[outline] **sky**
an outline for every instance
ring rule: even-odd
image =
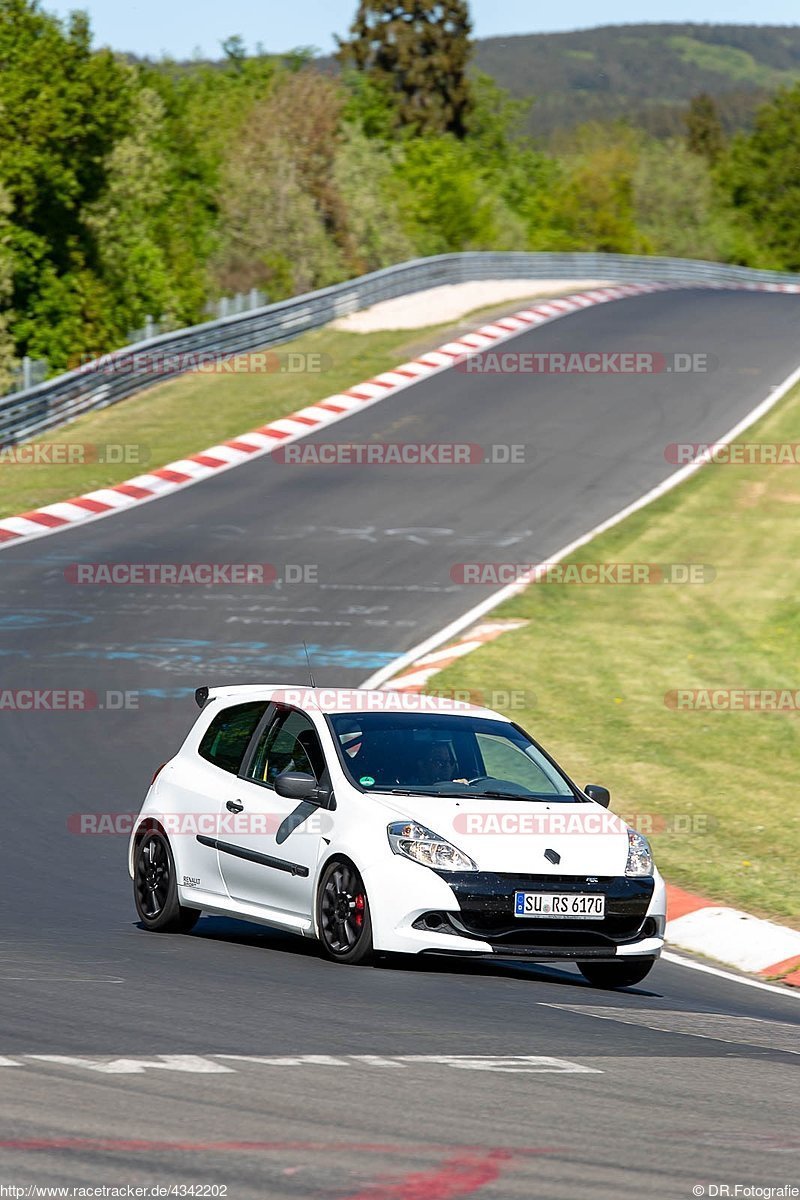
[[[333,34],[345,34],[357,8],[357,0],[107,0],[105,0],[42,0],[42,8],[61,16],[78,7],[90,12],[96,44],[155,58],[165,53],[175,58],[190,58],[197,51],[202,57],[220,57],[219,44],[230,35],[241,35],[251,52],[260,42],[268,52],[284,52],[299,46],[313,46],[326,54],[334,48]],[[652,0],[644,10],[640,0],[605,0],[600,12],[597,0],[574,0],[570,5],[550,5],[531,0],[470,0],[476,37],[483,37],[587,28],[602,24],[661,22],[798,24],[798,0],[763,0],[755,7],[751,0]]]

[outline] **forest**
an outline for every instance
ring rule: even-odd
[[[85,13],[60,22],[35,0],[0,0],[0,392],[5,391],[22,356],[45,361],[51,373],[122,345],[152,316],[168,329],[204,320],[209,300],[259,287],[274,301],[413,257],[462,250],[589,250],[692,257],[791,271],[800,270],[800,87],[782,60],[760,79],[761,103],[743,128],[734,129],[709,90],[686,96],[680,120],[663,137],[610,107],[543,140],[530,134],[531,113],[548,97],[513,95],[479,66],[466,0],[361,0],[334,63],[303,48],[290,55],[251,54],[236,35],[224,42],[220,62],[137,61],[109,49],[96,49]]]

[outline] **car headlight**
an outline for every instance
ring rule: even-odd
[[[627,831],[628,835],[628,855],[625,873],[627,877],[638,877],[649,876],[653,874],[653,860],[650,846],[646,838],[637,831],[629,827]]]
[[[390,845],[394,853],[407,857],[423,865],[437,869],[455,871],[475,871],[478,867],[468,856],[425,826],[413,821],[391,823],[387,830]]]

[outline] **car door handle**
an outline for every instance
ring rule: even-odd
[[[244,806],[241,802],[237,801],[227,801],[226,806],[227,810],[232,813],[240,813],[244,810]]]

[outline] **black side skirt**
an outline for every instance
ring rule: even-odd
[[[224,842],[214,838],[197,835],[196,840],[203,845],[238,858],[300,877],[308,877],[309,869],[305,866],[259,853],[249,849]]]

